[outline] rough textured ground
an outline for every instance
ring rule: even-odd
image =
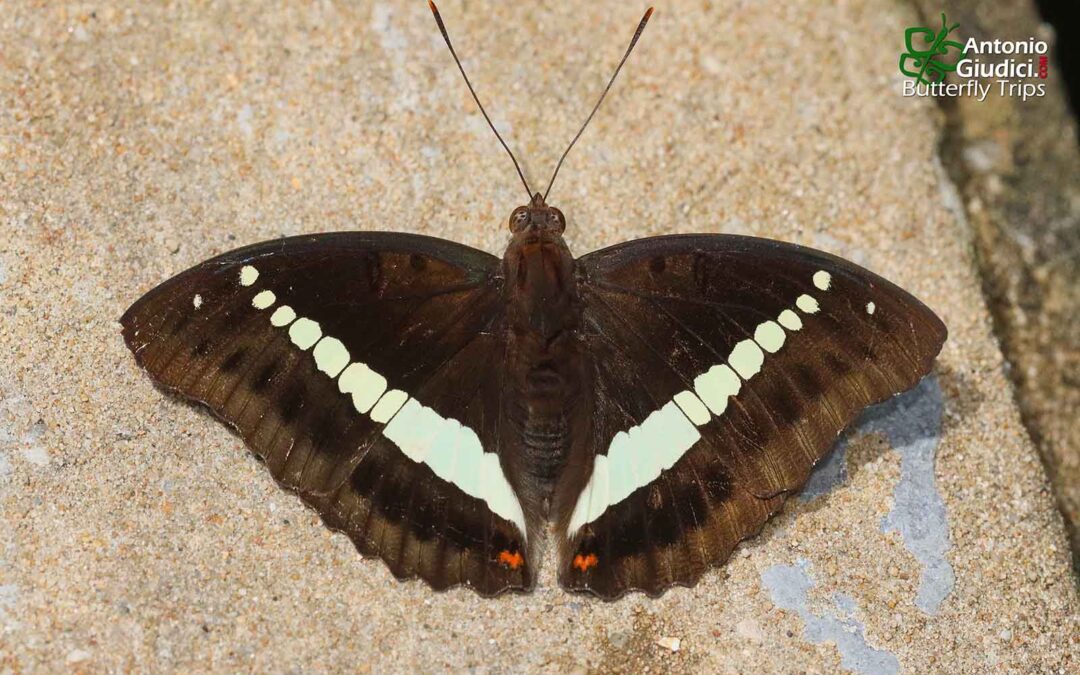
[[[1080,411],[1080,157],[1075,119],[1069,114],[1062,85],[1052,78],[1047,96],[1023,101],[1008,97],[992,97],[979,104],[962,98],[944,107],[948,120],[943,158],[964,199],[991,308],[1016,387],[1022,416],[1042,455],[1071,539],[1074,569],[1080,575]],[[1010,37],[1032,35],[1052,38],[1049,26],[1039,24],[1035,9],[1025,3],[1002,3],[983,0],[956,0],[948,3],[947,12],[973,35]]]
[[[507,238],[502,222],[523,195],[459,81],[423,3],[82,5],[8,3],[0,21],[0,448],[0,661],[6,669],[440,669],[823,671],[1071,672],[1080,660],[1080,609],[1061,522],[1037,453],[1024,432],[974,271],[971,233],[959,194],[937,158],[943,117],[933,100],[901,98],[896,63],[903,27],[920,22],[907,4],[873,0],[834,7],[691,3],[662,4],[624,78],[563,172],[551,199],[568,215],[570,243],[579,253],[647,233],[721,231],[765,235],[817,246],[865,264],[920,296],[942,316],[951,330],[932,382],[868,416],[812,499],[794,500],[766,531],[694,588],[606,604],[558,591],[548,564],[536,593],[490,601],[463,590],[436,595],[420,583],[399,584],[379,562],[359,560],[345,537],[330,534],[294,498],[281,492],[236,438],[202,412],[163,397],[134,366],[115,320],[131,301],[165,277],[238,244],[290,234],[358,228],[424,231],[499,253]],[[447,2],[442,8],[476,83],[536,181],[542,180],[598,91],[639,15],[625,4]],[[653,643],[660,637],[682,638],[676,654]]]

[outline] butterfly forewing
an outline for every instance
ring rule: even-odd
[[[442,240],[403,234],[347,233],[294,238],[252,246],[217,257],[170,279],[135,303],[122,318],[125,339],[139,362],[161,386],[205,405],[234,428],[282,485],[296,491],[332,527],[347,533],[362,553],[381,557],[399,578],[419,576],[438,589],[464,583],[487,595],[532,586],[521,507],[501,470],[502,440],[498,363],[505,346],[499,326],[503,313],[496,257]]]
[[[789,493],[802,487],[815,463],[830,449],[838,434],[865,407],[909,388],[927,373],[947,334],[939,319],[911,295],[862,268],[830,255],[775,241],[722,235],[660,237],[626,243],[579,258],[586,331],[594,388],[584,407],[592,419],[590,436],[571,448],[571,463],[584,469],[564,474],[556,494],[558,528],[567,534],[560,546],[560,579],[565,587],[614,598],[631,589],[657,593],[674,584],[692,585],[708,567],[723,563],[738,542],[756,533]]]

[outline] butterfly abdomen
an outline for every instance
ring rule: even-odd
[[[550,488],[564,463],[568,427],[563,417],[545,418],[532,418],[527,421],[522,433],[522,438],[530,474],[539,482]]]
[[[572,437],[572,402],[579,398],[577,378],[543,368],[534,378],[526,375],[526,387],[511,393],[516,398],[515,419],[516,447],[519,451],[516,464],[519,489],[526,494],[522,501],[533,506],[537,517],[547,520],[551,494],[565,466]],[[562,366],[577,365],[578,359],[567,359]],[[543,383],[538,391],[535,387],[537,378]]]

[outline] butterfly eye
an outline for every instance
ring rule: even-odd
[[[527,222],[528,216],[525,210],[514,212],[510,219],[510,228],[512,232],[517,232],[524,228]]]

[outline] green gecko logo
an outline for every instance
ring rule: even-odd
[[[941,16],[942,25],[939,31],[926,27],[908,27],[905,32],[905,43],[906,51],[900,55],[899,66],[900,72],[906,76],[915,78],[918,83],[929,84],[943,81],[947,73],[955,71],[958,63],[965,58],[965,45],[958,41],[946,39],[960,24],[948,25],[944,12]],[[948,54],[950,50],[956,50],[956,58],[950,63],[940,58]],[[921,38],[921,42],[925,43],[925,48],[917,48],[915,44],[917,34]]]

